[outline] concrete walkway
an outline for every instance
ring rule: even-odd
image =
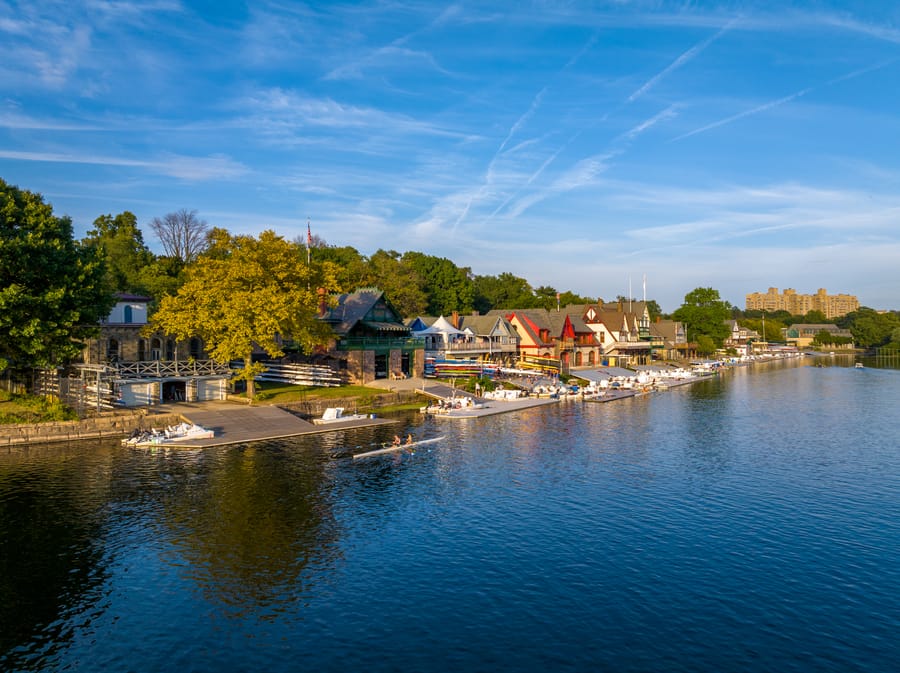
[[[275,406],[247,406],[226,402],[168,404],[172,412],[180,414],[187,420],[215,432],[214,438],[190,440],[164,444],[166,446],[192,448],[204,448],[232,444],[275,439],[312,434],[318,434],[351,428],[398,423],[396,420],[379,418],[353,419],[333,422],[323,425],[315,425]]]

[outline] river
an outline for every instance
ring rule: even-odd
[[[407,414],[400,428],[418,437],[446,436],[446,440],[403,454],[355,461],[332,457],[347,448],[368,449],[395,434],[392,426],[200,451],[131,449],[108,442],[0,450],[0,671],[499,671],[867,671],[896,672],[900,651],[900,370],[810,365],[808,360],[733,369],[714,380],[608,404],[572,402],[464,422]]]

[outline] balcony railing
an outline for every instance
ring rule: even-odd
[[[382,351],[397,350],[410,351],[425,348],[425,338],[417,337],[391,338],[387,337],[348,337],[338,341],[337,346],[337,350],[342,351],[350,351],[365,350]]]
[[[439,341],[434,348],[427,349],[440,352],[467,353],[515,353],[519,350],[517,344],[513,343],[502,343],[485,339],[476,339],[472,340],[457,340],[447,344]]]
[[[122,379],[163,378],[173,378],[208,376],[225,376],[230,375],[231,369],[229,365],[210,360],[188,360],[175,361],[142,361],[118,362],[105,365],[79,365],[79,369],[96,372],[104,377]]]

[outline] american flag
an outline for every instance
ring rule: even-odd
[[[307,233],[307,248],[311,247],[312,241],[310,226],[310,224],[308,220]]]

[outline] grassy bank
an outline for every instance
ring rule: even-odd
[[[74,420],[78,418],[77,414],[63,405],[57,398],[14,394],[4,391],[0,391],[0,424],[42,423],[47,422]]]
[[[381,414],[420,409],[423,405],[423,401],[385,405],[383,401],[388,393],[385,389],[358,385],[346,385],[338,387],[325,387],[282,384],[271,382],[258,382],[254,403],[282,405],[289,406],[297,403],[321,401],[355,399],[357,412],[367,413],[377,411]],[[246,399],[246,394],[234,396],[240,399]]]
[[[363,398],[371,398],[385,392],[383,389],[354,385],[335,387],[303,386],[270,382],[257,382],[254,401],[269,404],[285,404],[315,400],[337,399],[350,397]],[[242,393],[232,397],[240,399],[247,399],[246,394]]]

